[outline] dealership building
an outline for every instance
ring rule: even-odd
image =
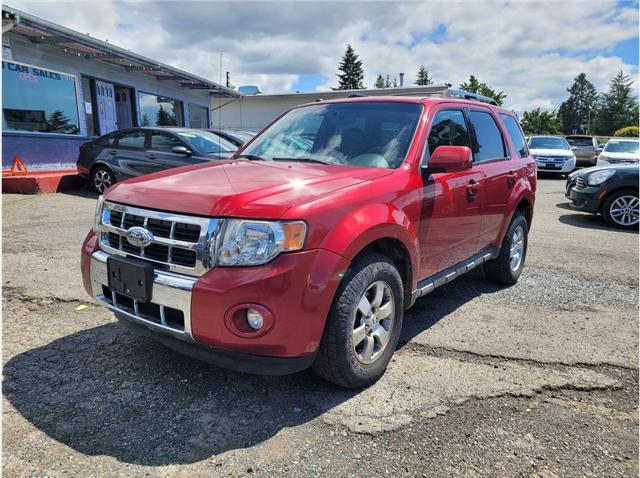
[[[135,126],[181,126],[202,128],[211,126],[211,99],[215,98],[227,101],[238,98],[239,94],[234,90],[79,32],[68,29],[9,7],[3,6],[2,106],[3,110],[2,153],[3,169],[10,168],[15,156],[19,157],[30,170],[75,168],[80,144],[94,137],[119,129]]]

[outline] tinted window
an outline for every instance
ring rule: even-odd
[[[477,142],[477,149],[474,153],[476,162],[482,162],[506,157],[503,139],[499,129],[492,115],[486,112],[474,111],[470,111],[470,121],[474,129]]]
[[[470,146],[470,141],[463,113],[459,110],[444,110],[437,113],[433,120],[428,139],[429,153],[432,154],[438,146]]]
[[[571,146],[592,147],[594,146],[593,139],[594,138],[586,137],[573,137],[567,136],[566,139]]]
[[[41,132],[63,134],[76,134],[80,133],[75,80],[73,76],[16,63],[2,61],[2,95],[3,131],[20,131]]]
[[[185,130],[175,133],[192,148],[202,153],[223,153],[234,152],[238,149],[236,145],[218,135],[207,131],[191,130]]]
[[[184,144],[177,138],[171,135],[164,133],[154,132],[151,136],[151,149],[159,151],[171,152],[173,147],[178,146],[184,146]]]
[[[143,149],[145,146],[145,136],[146,136],[144,131],[134,131],[119,135],[118,140],[118,146],[122,147],[126,147]]]
[[[100,145],[113,146],[116,144],[117,135],[113,134],[112,134],[101,137],[97,141]]]
[[[570,148],[568,143],[564,138],[556,137],[532,137],[529,142],[529,147],[532,149],[550,149],[569,150]]]
[[[290,111],[258,136],[243,153],[257,155],[269,160],[308,160],[343,165],[383,168],[396,168],[403,162],[414,134],[422,109],[421,105],[412,103],[367,101],[357,102],[333,103],[301,107]]]
[[[525,140],[520,127],[516,119],[509,115],[503,114],[499,114],[506,128],[508,134],[518,153],[519,157],[523,158],[528,156],[528,151]]]

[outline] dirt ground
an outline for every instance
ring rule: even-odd
[[[407,314],[399,348],[385,376],[376,385],[361,391],[345,391],[318,380],[310,371],[287,377],[260,377],[229,372],[186,358],[122,328],[108,311],[93,304],[83,291],[79,270],[79,247],[92,222],[95,197],[88,193],[35,196],[3,195],[3,476],[319,476],[638,476],[638,233],[608,229],[599,218],[569,210],[563,195],[564,180],[542,179],[539,188],[526,268],[518,285],[504,290],[486,283],[478,270],[419,300]]]

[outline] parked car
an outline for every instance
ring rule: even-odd
[[[98,199],[95,225],[83,243],[81,267],[86,291],[130,327],[184,353],[235,370],[266,374],[292,373],[312,366],[319,375],[346,388],[369,385],[383,374],[400,338],[404,311],[419,298],[481,264],[489,280],[505,285],[516,284],[524,267],[536,189],[535,168],[514,113],[482,102],[448,98],[363,97],[321,102],[297,107],[279,118],[229,161],[199,165],[118,183]]]
[[[100,194],[117,182],[149,173],[177,167],[228,158],[234,154],[237,148],[233,143],[206,131],[184,128],[167,128],[139,127],[113,132],[81,145],[77,167],[80,175],[87,180],[95,191]]]
[[[638,139],[630,138],[611,138],[606,144],[602,152],[598,158],[597,164],[600,165],[627,164],[639,164],[640,156],[640,142]]]
[[[236,131],[216,129],[209,129],[208,131],[223,137],[223,138],[232,143],[238,147],[242,146],[244,144],[254,137],[256,133],[247,131]]]
[[[607,224],[614,227],[626,229],[633,229],[638,227],[639,221],[639,202],[638,195],[639,173],[640,169],[638,165],[610,165],[592,167],[574,172],[569,177],[566,184],[566,197],[572,201],[571,206],[579,210],[596,214],[601,214]]]
[[[540,172],[559,174],[565,176],[575,169],[576,165],[576,157],[572,151],[570,146],[565,138],[556,136],[531,136],[528,143],[530,152],[534,159]]]
[[[576,162],[577,166],[595,166],[599,152],[599,145],[595,137],[586,135],[572,135],[570,136],[565,136],[565,138],[569,144],[576,158]]]

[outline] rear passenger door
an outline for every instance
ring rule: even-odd
[[[148,136],[146,130],[128,130],[116,135],[114,144],[111,148],[107,148],[107,153],[113,158],[110,162],[117,175],[121,179],[138,176],[150,172],[147,163],[146,152],[147,138]]]
[[[520,173],[518,162],[513,160],[504,133],[501,128],[498,119],[490,109],[475,106],[467,110],[474,143],[473,147],[475,168],[482,172],[483,176],[482,216],[478,241],[478,249],[481,250],[491,246],[499,244],[499,231],[507,212],[507,207],[511,192]]]

